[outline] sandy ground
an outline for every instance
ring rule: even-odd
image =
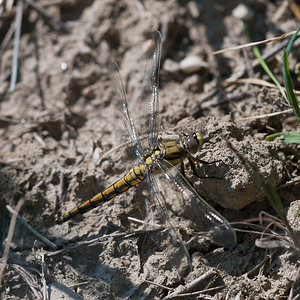
[[[53,19],[47,19],[28,4],[24,5],[17,83],[14,92],[8,91],[13,53],[13,40],[1,51],[0,79],[1,113],[0,118],[1,254],[2,258],[11,217],[6,205],[14,207],[23,200],[20,216],[53,244],[45,243],[17,220],[0,291],[0,299],[42,299],[44,294],[50,299],[160,299],[181,293],[183,299],[285,299],[299,295],[297,251],[288,246],[269,249],[256,247],[255,242],[259,235],[248,231],[261,231],[268,227],[275,233],[283,234],[267,215],[276,216],[261,190],[226,143],[227,139],[243,157],[256,165],[264,180],[272,185],[280,195],[291,223],[296,215],[300,198],[299,183],[293,181],[299,174],[300,146],[284,144],[281,138],[270,143],[263,140],[266,135],[281,131],[297,131],[291,114],[248,118],[282,111],[290,108],[277,89],[249,84],[218,85],[223,81],[238,76],[270,80],[261,68],[253,66],[255,58],[250,48],[213,55],[213,51],[248,42],[235,10],[240,1],[189,1],[134,1],[124,0],[84,1],[76,0],[48,5],[53,1],[36,1]],[[218,246],[205,235],[194,234],[189,227],[189,207],[179,206],[178,197],[171,196],[167,214],[171,220],[179,220],[181,238],[189,253],[194,268],[190,270],[180,247],[168,230],[155,227],[161,215],[159,205],[151,200],[145,184],[131,190],[76,220],[59,225],[54,224],[58,213],[64,213],[88,199],[121,177],[136,161],[126,142],[109,64],[117,61],[128,94],[129,106],[136,119],[136,127],[145,131],[146,121],[143,113],[149,103],[143,97],[145,79],[146,53],[149,48],[153,29],[162,32],[162,55],[159,92],[160,139],[192,130],[201,131],[206,142],[196,156],[210,164],[196,164],[199,177],[194,176],[188,161],[184,164],[185,176],[199,194],[232,223],[237,232],[237,246],[230,250]],[[285,1],[243,1],[248,7],[248,25],[254,40],[261,40],[295,30],[298,22]],[[296,91],[299,90],[299,43],[297,40],[289,60]],[[16,15],[14,8],[0,15],[1,44]],[[278,79],[282,80],[282,50],[269,58],[268,64]],[[262,53],[269,53],[279,46],[279,42],[261,46]],[[191,70],[186,64],[191,57],[196,57]],[[264,222],[259,226],[258,218],[264,210]],[[142,225],[128,217],[146,221]],[[297,235],[299,222],[293,224]],[[166,185],[166,191],[173,190]]]

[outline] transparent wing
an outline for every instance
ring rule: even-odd
[[[156,181],[155,188],[160,189],[160,193],[166,195],[160,198],[164,201],[163,206],[168,207],[173,210],[174,214],[181,217],[178,219],[177,224],[172,223],[174,227],[182,228],[181,222],[188,220],[189,224],[187,225],[195,234],[206,233],[215,243],[228,249],[232,249],[236,243],[236,234],[229,222],[223,217],[203,199],[187,181],[178,170],[176,167],[171,166],[169,162],[165,160],[157,162],[157,166],[160,170],[161,174],[152,178]]]
[[[127,79],[134,88],[130,91],[131,97],[128,102],[125,88],[122,82],[118,66],[115,64],[111,64],[111,68],[112,80],[119,99],[116,106],[118,112],[121,112],[122,118],[126,129],[126,133],[130,138],[133,143],[139,157],[144,150],[154,148],[157,144],[159,125],[159,117],[158,113],[159,107],[159,96],[158,89],[159,73],[161,53],[161,34],[157,31],[152,34],[151,46],[149,43],[146,51],[145,47],[145,43],[136,49],[136,59],[138,63],[142,56],[143,60],[137,65],[142,66],[140,69],[130,71],[127,75]],[[129,62],[125,61],[124,69],[130,70]],[[139,77],[143,73],[141,84],[139,84]]]
[[[126,76],[134,87],[140,86],[131,91],[132,98],[130,100],[129,105],[136,128],[138,137],[143,139],[140,143],[145,149],[154,148],[157,144],[157,140],[159,128],[159,118],[158,111],[159,105],[158,103],[159,97],[158,87],[161,52],[161,36],[159,32],[153,32],[152,35],[151,44],[147,43],[140,44],[143,47],[137,49],[136,54],[136,58],[137,62],[142,56],[143,60],[140,62],[138,70],[134,70]],[[139,74],[143,74],[142,77],[141,84],[137,84],[140,80]]]
[[[131,141],[135,148],[136,155],[140,158],[143,152],[143,148],[138,138],[135,126],[133,119],[129,110],[127,97],[126,93],[120,74],[119,68],[117,64],[113,62],[110,66],[113,83],[113,85],[116,89],[117,94],[119,98],[118,102],[121,106],[120,112],[124,125],[126,132],[130,138]]]
[[[164,226],[167,230],[168,234],[168,238],[163,240],[160,237],[160,244],[165,245],[163,249],[173,265],[180,260],[182,265],[183,260],[186,260],[184,266],[189,267],[190,271],[192,267],[191,260],[188,251],[185,246],[178,231],[179,228],[177,220],[175,220],[171,214],[171,211],[166,204],[165,198],[167,189],[162,184],[161,180],[158,180],[158,176],[153,176],[151,172],[148,177],[149,185],[152,187],[150,188],[151,194],[151,199],[155,201],[155,209],[159,218],[157,221]],[[162,188],[165,193],[162,193]]]
[[[159,80],[160,62],[161,58],[161,35],[159,31],[153,32],[152,42],[153,40],[153,58],[151,76],[152,96],[150,101],[150,105],[149,136],[149,145],[152,149],[157,145],[157,141],[159,128],[159,94],[158,90]]]
[[[182,276],[186,275],[186,271],[191,268],[191,262],[188,252],[175,228],[172,225],[169,215],[169,210],[163,204],[159,190],[156,186],[156,182],[150,172],[144,182],[138,186],[139,191],[136,195],[135,200],[143,221],[143,229],[145,233],[140,239],[139,244],[141,264],[142,264],[144,269],[148,271],[150,277],[154,278],[159,275],[158,263],[164,265],[164,270],[170,270],[174,276]],[[155,262],[156,258],[160,261]]]

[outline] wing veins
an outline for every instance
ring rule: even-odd
[[[195,213],[199,219],[199,223],[201,228],[207,230],[211,233],[211,237],[217,244],[225,247],[226,248],[231,249],[235,246],[236,242],[236,236],[235,232],[232,227],[226,219],[222,216],[201,197],[177,169],[166,160],[165,159],[161,161],[157,161],[157,166],[160,170],[163,175],[171,182],[175,185],[182,195],[186,195],[191,201],[192,205],[193,213]]]

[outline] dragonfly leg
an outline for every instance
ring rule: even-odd
[[[191,167],[192,171],[194,175],[195,176],[199,178],[201,178],[199,174],[197,173],[196,168],[194,163],[193,158],[196,159],[192,156],[188,156],[189,163]],[[187,181],[187,179],[185,173],[184,167],[184,163],[182,159],[180,165],[180,172]]]
[[[187,178],[185,173],[183,159],[180,164],[180,172],[184,178],[188,181],[191,186],[193,186],[193,183],[188,180],[188,178]],[[193,174],[198,178],[202,178],[197,172],[196,169],[194,162],[189,158],[188,157],[189,161]],[[206,177],[205,177],[204,178],[208,178]]]
[[[184,176],[182,177],[186,178],[185,173],[183,160],[181,160],[180,167],[180,173]]]
[[[193,156],[189,156],[188,159],[190,165],[194,175],[199,178],[201,178],[199,174],[197,173],[195,165],[193,158],[194,158]]]
[[[201,179],[205,179],[209,178],[216,179],[223,179],[222,177],[218,177],[212,176],[209,177],[205,176],[201,176],[197,173],[195,165],[195,162],[202,164],[210,165],[216,163],[216,162],[220,162],[223,160],[212,161],[214,162],[209,162],[196,158],[191,155],[188,156],[189,163],[193,172],[193,174],[197,177]]]
[[[221,160],[217,160],[209,162],[195,157],[191,155],[190,155],[187,157],[193,161],[193,163],[196,162],[207,165],[211,165],[216,163],[219,162],[224,162],[220,159]]]
[[[197,173],[195,164],[193,160],[193,159],[198,162],[203,163],[200,159],[199,161],[198,159],[191,156],[192,157],[188,157],[189,163],[191,167],[193,173],[197,178],[204,179],[210,178],[217,179],[224,179],[222,178],[211,176],[209,177],[205,176],[201,176]],[[193,185],[187,178],[185,173],[183,159],[180,164],[180,172],[187,181],[193,186]]]

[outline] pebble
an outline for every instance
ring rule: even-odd
[[[101,166],[104,172],[106,172],[110,171],[112,166],[110,161],[108,160],[104,160],[101,164]]]
[[[164,70],[170,73],[176,73],[178,72],[180,68],[179,69],[179,64],[176,62],[170,59],[166,59],[164,63]]]
[[[199,84],[200,80],[199,76],[198,74],[194,74],[190,76],[189,76],[183,81],[183,85],[187,91],[188,90],[194,92],[198,92],[200,88]]]
[[[197,56],[186,56],[179,64],[180,70],[188,74],[191,73],[198,71],[203,68],[205,68],[207,67],[207,63],[205,62]]]
[[[187,5],[188,10],[192,17],[196,19],[200,17],[200,7],[202,6],[195,1],[189,1]]]
[[[78,294],[73,291],[66,286],[65,285],[54,282],[48,286],[47,295],[48,293],[48,299],[53,300],[61,299],[70,300],[83,300],[83,298]],[[79,293],[82,292],[79,288],[77,288],[77,292]]]
[[[238,19],[244,20],[246,21],[252,19],[252,18],[254,15],[254,14],[253,10],[249,8],[245,5],[243,4],[239,4],[239,5],[235,7],[232,11],[232,16]]]
[[[101,157],[101,152],[99,148],[98,147],[96,148],[95,149],[93,153],[93,161],[94,161],[97,166],[100,161]]]

